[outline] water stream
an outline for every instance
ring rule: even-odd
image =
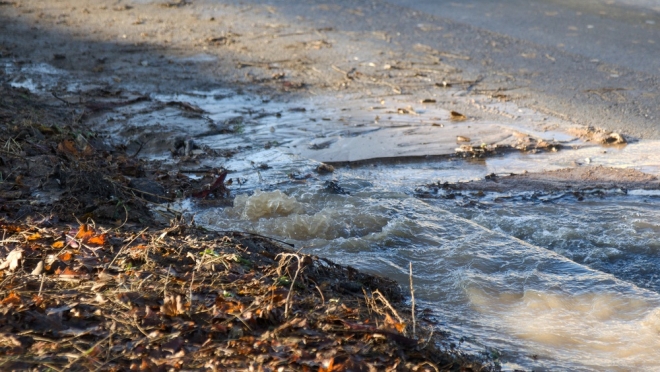
[[[233,207],[202,208],[189,201],[182,203],[201,225],[224,230],[236,229],[272,236],[293,243],[297,249],[407,283],[409,262],[413,267],[418,307],[431,309],[442,330],[448,331],[469,350],[499,355],[504,370],[660,370],[660,275],[657,270],[660,265],[660,195],[632,190],[624,195],[588,195],[581,202],[571,196],[544,200],[509,194],[504,198],[485,195],[476,200],[416,197],[416,189],[427,183],[470,181],[494,173],[549,170],[589,163],[620,167],[632,166],[649,173],[660,175],[658,156],[650,155],[659,143],[636,143],[617,150],[575,144],[575,139],[557,132],[543,131],[548,140],[562,138],[569,147],[556,153],[528,154],[513,153],[477,160],[422,155],[444,155],[452,141],[434,142],[446,127],[450,137],[463,130],[448,117],[449,110],[427,106],[411,115],[396,115],[397,107],[407,107],[405,99],[380,102],[352,97],[321,98],[283,102],[223,90],[172,95],[151,95],[151,100],[119,108],[90,121],[101,131],[128,142],[139,137],[153,136],[140,155],[155,159],[172,159],[167,146],[158,142],[179,133],[192,137],[199,146],[217,149],[241,148],[232,158],[201,158],[199,167],[225,167],[236,181],[231,188],[235,198]],[[358,158],[368,156],[391,159],[339,166],[333,174],[320,175],[313,171],[324,157],[342,160],[347,151]],[[477,123],[476,135],[500,141],[498,122]],[[206,114],[190,114],[165,102],[184,102],[201,108]],[[516,109],[526,122],[547,120]],[[27,77],[13,84],[38,90]],[[514,125],[500,127],[510,131]]]
[[[514,201],[501,204],[487,203],[478,207],[465,207],[453,200],[423,200],[413,197],[405,175],[396,182],[389,166],[379,171],[388,174],[383,180],[373,176],[374,170],[341,170],[341,186],[350,194],[338,195],[328,191],[321,180],[271,190],[238,195],[232,209],[199,211],[196,220],[210,226],[269,234],[296,244],[297,248],[407,283],[408,263],[412,261],[418,301],[438,314],[445,328],[482,346],[495,347],[502,355],[502,360],[538,370],[571,369],[653,370],[660,367],[655,354],[660,344],[660,305],[658,267],[660,245],[656,239],[660,226],[659,197],[625,196],[582,201],[564,200],[550,202]],[[436,173],[452,175],[464,169],[435,169]]]
[[[580,201],[573,197],[537,199],[511,194],[504,198],[487,195],[470,204],[461,199],[421,199],[415,196],[418,186],[435,181],[457,182],[480,178],[492,172],[513,172],[563,168],[585,158],[608,165],[631,166],[657,174],[657,162],[644,151],[644,143],[618,150],[589,147],[552,154],[523,155],[512,154],[484,160],[456,159],[393,159],[340,167],[331,176],[313,173],[317,162],[299,154],[290,144],[311,143],[322,136],[310,129],[316,125],[308,116],[331,117],[332,113],[309,110],[296,110],[290,119],[269,114],[239,135],[281,144],[267,149],[259,147],[236,155],[223,164],[234,177],[247,181],[235,190],[234,207],[194,210],[196,222],[215,228],[234,229],[269,235],[291,242],[298,249],[407,283],[408,265],[412,261],[418,306],[430,308],[440,321],[440,327],[461,338],[471,350],[497,352],[505,370],[519,368],[540,370],[657,370],[660,366],[656,351],[660,348],[660,276],[656,273],[660,262],[660,194],[631,190],[626,193],[614,191],[606,197],[596,193]],[[205,142],[220,148],[238,140],[235,135],[219,135]],[[215,105],[197,100],[196,104],[213,113]],[[327,187],[332,179],[338,187]]]

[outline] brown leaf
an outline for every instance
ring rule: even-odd
[[[405,324],[396,322],[389,314],[386,314],[385,319],[385,325],[389,328],[394,329],[401,333],[405,330],[406,325]]]
[[[450,115],[451,120],[460,121],[466,120],[468,118],[465,115],[455,111],[452,111],[451,110]]]
[[[58,256],[59,259],[65,262],[69,261],[73,258],[73,254],[72,253],[67,251],[68,252],[64,252]]]
[[[94,236],[90,238],[89,239],[87,242],[88,244],[95,245],[103,245],[107,242],[106,241],[107,234],[102,234],[100,235]]]
[[[13,291],[11,291],[1,302],[2,305],[6,305],[10,304],[15,305],[20,305],[22,302],[21,298]]]
[[[31,235],[27,238],[28,241],[32,241],[40,239],[42,237],[40,233],[39,234],[38,232]]]
[[[60,142],[57,147],[57,151],[67,154],[73,155],[79,158],[80,154],[75,145],[75,142],[71,140],[65,140],[61,142]]]
[[[94,231],[93,227],[90,226],[86,224],[82,224],[79,229],[76,235],[75,236],[76,239],[79,239],[85,241],[95,235],[95,231]]]
[[[222,296],[218,296],[215,303],[216,309],[216,314],[213,316],[220,317],[226,317],[226,314],[237,315],[242,313],[245,307],[241,302],[230,301],[226,301]]]
[[[106,242],[107,234],[103,234],[97,235],[93,227],[83,223],[80,227],[75,237],[76,239],[80,239],[83,243],[93,245],[104,245]]]
[[[163,305],[160,307],[161,313],[170,316],[174,316],[179,315],[185,313],[184,307],[181,296],[177,295],[176,297],[172,296],[165,296]]]
[[[20,232],[22,231],[21,227],[14,225],[9,225],[2,222],[0,222],[0,228],[8,232]]]
[[[55,270],[55,274],[63,278],[70,278],[83,277],[87,275],[86,273],[80,271],[74,270],[66,266],[63,270],[59,269]]]

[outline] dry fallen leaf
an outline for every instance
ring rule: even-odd
[[[39,261],[37,265],[30,274],[33,275],[41,275],[44,269],[44,263],[43,261]]]
[[[42,236],[38,232],[31,235],[27,238],[28,241],[32,241],[40,239]]]
[[[185,313],[184,307],[183,305],[181,296],[177,294],[176,298],[173,296],[165,296],[163,305],[160,307],[161,313],[170,316],[174,316],[179,315]]]
[[[67,251],[68,252],[64,252],[58,256],[59,259],[65,262],[69,261],[73,258],[73,254],[72,253]]]
[[[102,234],[100,235],[94,236],[90,238],[89,239],[87,242],[88,244],[97,245],[104,245],[106,242],[106,238],[107,234]]]
[[[21,298],[13,291],[12,291],[2,300],[1,304],[4,305],[12,304],[13,305],[20,305],[22,302]]]
[[[393,329],[394,329],[400,333],[402,333],[405,329],[406,325],[405,324],[396,322],[389,314],[386,314],[385,319],[385,323],[386,327]]]
[[[450,115],[451,120],[460,121],[466,120],[468,118],[465,115],[455,111],[452,111],[451,110]]]
[[[9,271],[14,271],[20,265],[20,261],[23,256],[23,250],[19,248],[13,250],[8,254],[6,258],[0,265],[0,269],[4,269],[9,268]]]
[[[90,238],[95,235],[95,231],[94,231],[93,227],[90,226],[86,224],[82,224],[79,229],[76,235],[75,236],[76,239],[79,239],[84,241]]]
[[[74,141],[70,140],[64,140],[58,144],[57,149],[60,152],[73,155],[77,157],[81,154],[79,152],[76,148]]]

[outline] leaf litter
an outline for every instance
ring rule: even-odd
[[[387,279],[364,274],[318,257],[294,252],[271,239],[237,232],[214,233],[187,225],[174,225],[164,229],[106,229],[83,224],[76,229],[49,227],[48,224],[2,224],[6,247],[12,252],[4,256],[18,264],[0,270],[0,363],[5,369],[54,369],[54,370],[166,370],[184,368],[205,370],[397,371],[482,370],[482,367],[461,352],[444,346],[443,334],[433,333],[431,324],[417,323],[417,337],[413,339],[409,310],[402,305],[403,296],[397,284]],[[72,237],[65,248],[55,248],[58,239]],[[45,260],[41,275],[33,275],[34,269]],[[14,251],[23,250],[21,257],[8,258]]]

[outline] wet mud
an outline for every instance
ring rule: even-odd
[[[632,169],[615,168],[600,166],[585,166],[581,167],[542,172],[532,172],[521,174],[489,174],[484,179],[467,182],[449,183],[430,185],[428,187],[437,191],[441,189],[446,190],[481,193],[485,192],[510,193],[533,192],[540,194],[556,193],[560,192],[577,194],[588,191],[607,191],[618,190],[624,194],[629,190],[651,190],[660,191],[660,180],[655,176]]]

